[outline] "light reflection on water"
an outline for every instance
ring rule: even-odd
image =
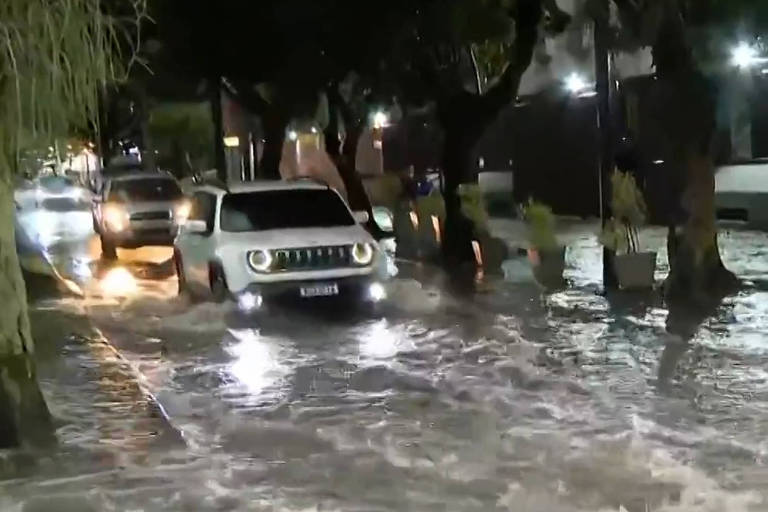
[[[723,304],[711,317],[691,327],[691,339],[666,332],[669,313],[657,296],[605,297],[596,294],[601,279],[600,252],[592,227],[568,233],[568,289],[544,296],[528,281],[497,282],[486,292],[468,300],[440,290],[438,299],[415,287],[395,286],[394,304],[407,304],[381,318],[332,322],[302,317],[226,331],[226,314],[215,315],[200,305],[184,311],[153,302],[150,307],[166,329],[154,336],[141,308],[123,311],[115,323],[142,323],[141,337],[128,328],[112,338],[145,366],[161,369],[151,383],[187,434],[187,450],[163,450],[152,444],[96,445],[110,435],[145,436],[147,423],[125,421],[132,416],[130,393],[117,394],[107,408],[93,410],[93,391],[67,382],[46,390],[51,400],[68,404],[66,439],[89,441],[61,467],[70,476],[122,468],[118,477],[97,476],[42,489],[53,477],[30,475],[22,488],[0,487],[15,505],[33,494],[78,493],[97,488],[96,510],[505,510],[589,512],[606,511],[736,511],[767,510],[768,415],[768,354],[764,348],[768,326],[768,297],[759,284],[768,255],[760,253],[767,237],[732,231],[722,238],[727,265],[758,283]],[[643,243],[664,248],[663,229],[643,233]],[[82,363],[75,352],[69,352],[57,372]],[[117,409],[124,413],[119,422],[109,415]],[[430,302],[429,310],[409,307]]]
[[[415,345],[403,331],[402,326],[393,324],[386,319],[381,319],[363,326],[358,332],[360,354],[364,363],[373,364],[390,364],[398,353],[414,349]]]
[[[276,384],[290,372],[283,362],[286,355],[276,343],[271,343],[260,335],[255,329],[233,330],[229,331],[236,341],[228,346],[227,350],[233,358],[228,370],[246,389],[249,394],[258,396],[263,392]]]

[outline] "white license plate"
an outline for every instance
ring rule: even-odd
[[[324,297],[335,296],[339,294],[339,289],[337,283],[329,284],[302,287],[300,289],[300,293],[301,297],[305,298],[320,297]]]

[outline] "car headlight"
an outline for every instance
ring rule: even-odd
[[[273,259],[272,252],[265,250],[256,250],[248,253],[248,262],[250,266],[255,272],[266,273],[270,271],[272,267]]]
[[[353,261],[356,265],[363,266],[369,265],[372,263],[374,255],[374,249],[371,243],[357,243],[353,245],[352,252],[352,257]]]
[[[104,222],[106,226],[110,231],[119,232],[125,230],[129,224],[129,216],[126,210],[122,206],[114,204],[106,204],[104,210]]]
[[[174,214],[175,219],[178,224],[184,224],[188,219],[190,215],[191,211],[191,204],[188,200],[184,200],[175,207]]]

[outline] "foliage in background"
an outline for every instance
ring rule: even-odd
[[[209,105],[202,103],[167,103],[154,108],[150,114],[149,129],[155,150],[159,152],[155,161],[160,168],[168,170],[181,177],[188,175],[192,172],[206,170],[215,167],[213,149],[210,141],[213,139],[213,127]]]
[[[541,251],[549,251],[558,249],[560,247],[555,234],[556,220],[552,210],[548,205],[531,199],[524,208],[523,213],[528,229],[529,241],[531,248],[535,248]]]
[[[482,232],[488,232],[488,213],[483,192],[478,184],[461,184],[458,191],[461,202],[462,213],[473,222],[476,229]]]
[[[611,206],[613,217],[606,225],[601,236],[601,242],[607,247],[615,251],[622,251],[630,253],[639,252],[639,241],[638,228],[645,224],[647,217],[647,207],[642,193],[638,187],[633,175],[615,170],[611,178],[611,185],[612,189]]]
[[[445,217],[445,203],[442,195],[439,191],[433,190],[428,196],[418,197],[416,201],[416,212],[421,222],[425,222],[433,216],[436,217],[442,221]]]
[[[12,173],[16,172],[21,149],[38,145],[45,146],[57,136],[97,124],[100,93],[107,84],[124,78],[126,69],[124,50],[126,27],[102,11],[102,0],[3,0],[0,4],[0,110],[4,118],[0,126],[0,179],[8,182]],[[137,28],[144,11],[144,0],[125,0],[137,15],[131,21]]]

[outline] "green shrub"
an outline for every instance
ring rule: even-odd
[[[435,216],[442,220],[445,218],[446,213],[444,200],[442,194],[438,191],[432,191],[431,195],[417,198],[416,203],[416,212],[421,222],[426,222],[431,216]]]
[[[613,216],[605,225],[600,236],[601,243],[614,251],[631,253],[639,251],[639,241],[638,228],[646,223],[647,207],[641,191],[632,175],[615,170],[611,178],[612,193],[611,198],[611,208]]]
[[[524,210],[524,216],[528,229],[530,247],[545,251],[554,250],[560,247],[555,234],[556,220],[551,208],[547,205],[530,199]]]

